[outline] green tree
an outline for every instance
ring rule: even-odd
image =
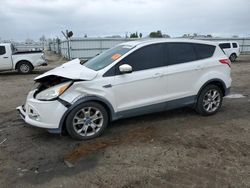
[[[138,32],[134,32],[136,33],[131,33],[130,36],[130,38],[138,38]]]
[[[150,38],[162,38],[163,36],[161,31],[159,30],[155,32],[151,32],[149,35]]]

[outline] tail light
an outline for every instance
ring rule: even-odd
[[[223,59],[219,60],[220,63],[225,64],[227,64],[230,68],[231,66],[231,61],[228,59]]]

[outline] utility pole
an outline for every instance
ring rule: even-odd
[[[73,32],[71,31],[66,30],[66,34],[62,31],[61,31],[65,38],[66,38],[67,42],[67,46],[68,56],[69,60],[71,60],[71,57],[70,50],[71,52],[70,47],[70,39],[73,35]]]

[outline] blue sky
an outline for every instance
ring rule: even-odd
[[[126,32],[130,33],[135,31],[142,32],[144,36],[150,32],[156,30],[161,30],[171,36],[180,36],[187,33],[212,34],[216,36],[228,36],[237,35],[250,37],[250,0],[83,0],[1,0],[0,11],[0,22],[1,26],[0,33],[0,39],[26,40],[26,38],[37,39],[43,35],[52,38],[57,36],[62,38],[61,30],[69,29],[74,31],[74,37],[82,37],[85,33],[89,36],[101,36],[120,35],[124,36]]]

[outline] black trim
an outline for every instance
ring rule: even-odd
[[[47,129],[48,132],[52,134],[61,134],[62,133],[61,128],[56,128],[58,129]]]
[[[154,105],[143,106],[138,108],[122,111],[116,113],[116,117],[119,119],[131,117],[142,115],[159,112],[162,111],[170,110],[178,108],[187,106],[191,106],[196,103],[196,96],[194,95],[195,96],[186,97],[179,99],[169,101],[161,103],[153,104]]]
[[[20,51],[14,52],[13,56],[14,55],[25,54],[30,54],[39,53],[43,53],[43,51],[41,50],[37,50],[35,51]]]
[[[72,104],[60,98],[57,98],[57,100],[67,108],[69,108]]]
[[[111,88],[113,86],[110,84],[106,84],[108,85],[104,85],[103,88]]]
[[[203,83],[203,85],[200,89],[198,93],[198,97],[200,93],[203,89],[205,87],[209,84],[213,82],[220,82],[218,83],[222,84],[224,91],[223,95],[226,96],[228,94],[227,91],[228,93],[227,89],[229,88],[227,88],[225,83],[223,83],[225,82],[220,79],[210,79],[212,80],[208,80],[207,83],[206,81],[204,85]]]
[[[25,119],[25,115],[23,114],[22,113],[18,108],[17,110],[19,115],[20,115],[23,120]]]

